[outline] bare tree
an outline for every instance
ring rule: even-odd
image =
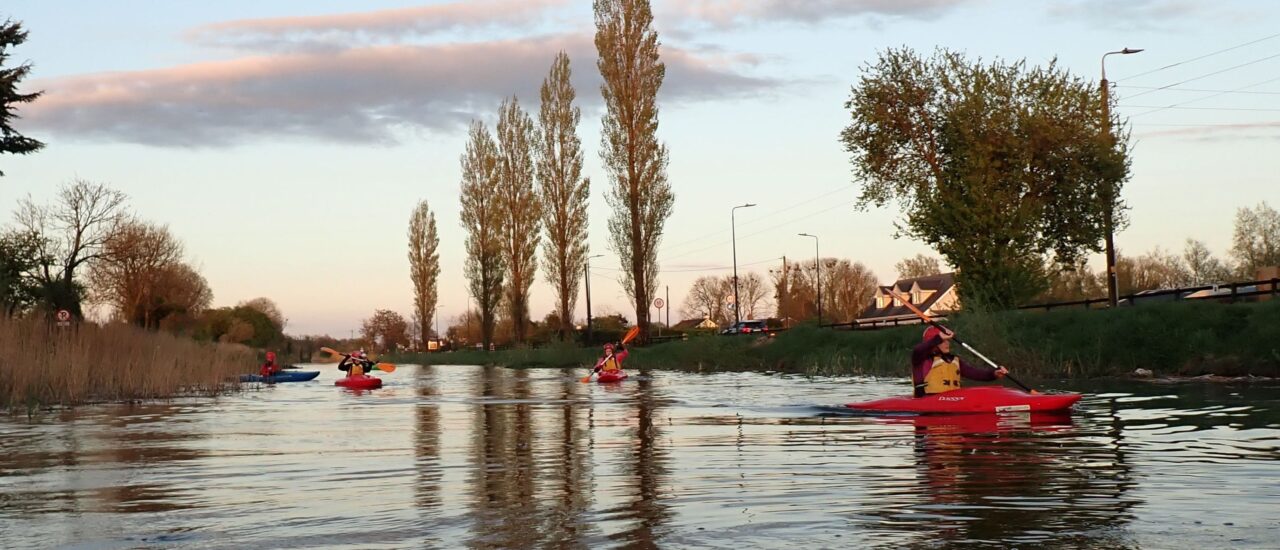
[[[1238,210],[1234,228],[1232,254],[1236,260],[1238,277],[1244,280],[1251,280],[1256,277],[1258,268],[1280,265],[1280,213],[1271,207],[1264,201],[1252,209],[1246,207]]]
[[[410,274],[414,289],[414,323],[419,329],[417,335],[422,350],[427,349],[427,341],[430,336],[438,300],[439,257],[437,250],[439,242],[435,217],[431,211],[427,201],[423,200],[417,206],[412,214],[408,230]]]
[[[361,331],[362,338],[380,351],[395,351],[408,344],[408,323],[400,314],[389,310],[376,310],[373,316],[363,321]]]
[[[769,290],[763,278],[758,273],[751,272],[739,277],[738,298],[740,302],[740,310],[745,319],[758,319],[758,313],[762,313],[769,306],[768,295]],[[732,288],[732,276],[726,276],[725,284]]]
[[[918,254],[914,257],[904,259],[895,265],[895,269],[898,273],[899,279],[910,279],[937,275],[943,272],[940,261],[936,258],[928,256],[924,254]]]
[[[825,322],[844,322],[851,321],[870,305],[872,297],[878,286],[878,279],[864,264],[846,259],[829,259],[823,264],[822,283],[823,316]]]
[[[732,309],[727,305],[732,293],[731,287],[727,284],[724,278],[712,276],[703,276],[695,280],[685,298],[680,314],[685,318],[705,318],[710,319],[718,324],[723,324],[731,317]]]
[[[486,348],[493,342],[497,308],[501,297],[505,266],[503,250],[503,219],[496,194],[498,177],[498,152],[492,136],[480,121],[474,121],[471,126],[466,151],[461,158],[462,171],[460,223],[467,232],[465,274],[468,280],[470,294],[476,300],[480,321],[481,340]]]
[[[1186,242],[1182,258],[1183,263],[1189,277],[1188,284],[1197,285],[1226,282],[1232,278],[1230,269],[1219,260],[1214,257],[1203,242],[1188,238]]]
[[[120,318],[148,329],[158,328],[159,319],[153,317],[153,304],[162,297],[157,296],[159,283],[166,269],[181,262],[183,254],[182,244],[163,226],[135,220],[129,220],[120,224],[105,241],[102,254],[89,268],[90,289],[94,298],[113,307]]]
[[[537,136],[532,119],[520,108],[516,97],[503,100],[497,125],[498,167],[499,174],[497,196],[503,222],[503,248],[507,272],[505,298],[509,317],[512,321],[513,339],[517,342],[525,342],[529,324],[529,290],[535,278],[537,248],[540,235],[540,211],[538,197],[534,187],[535,170],[533,157]]]
[[[609,221],[610,247],[619,257],[623,273],[620,282],[634,302],[637,321],[643,335],[647,333],[650,298],[657,285],[658,268],[657,253],[665,223],[673,208],[674,198],[666,173],[668,159],[666,147],[657,140],[658,116],[657,95],[665,76],[665,65],[660,61],[658,35],[652,27],[652,12],[648,0],[594,0],[596,29],[595,42],[599,56],[598,67],[604,81],[601,88],[606,110],[602,120],[601,158],[610,178],[610,186],[605,198],[614,211]]]
[[[583,158],[580,140],[576,132],[580,119],[580,109],[572,104],[577,94],[570,81],[571,70],[568,56],[562,51],[557,56],[541,89],[541,109],[539,113],[540,138],[537,165],[537,175],[542,212],[542,222],[546,235],[543,250],[543,262],[547,281],[554,287],[557,297],[558,329],[562,338],[574,331],[572,322],[579,289],[579,274],[584,271],[588,248],[586,244],[590,179],[581,177]]]
[[[35,274],[41,285],[46,305],[52,309],[66,309],[78,318],[82,318],[83,287],[76,277],[78,270],[99,258],[103,254],[108,239],[120,223],[125,220],[126,195],[103,184],[76,180],[60,188],[54,204],[47,206],[36,205],[29,196],[20,201],[15,217],[20,227],[39,237],[40,257],[48,259]]]

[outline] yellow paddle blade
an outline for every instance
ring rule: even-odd
[[[374,364],[374,368],[381,370],[388,373],[395,371],[396,367],[394,364],[386,363],[379,363],[375,365]]]

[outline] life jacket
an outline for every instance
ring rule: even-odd
[[[360,376],[364,374],[364,367],[362,362],[357,361],[352,364],[349,374],[350,377],[355,377]]]
[[[615,355],[610,355],[603,361],[601,369],[603,371],[615,371],[620,369],[620,366]]]
[[[941,356],[933,356],[932,364],[924,378],[923,385],[925,394],[935,394],[948,392],[961,388],[961,373],[959,357],[953,356],[948,360]]]

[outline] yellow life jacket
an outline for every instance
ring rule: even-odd
[[[604,362],[602,366],[602,371],[614,371],[619,370],[619,366],[615,357],[611,355]]]
[[[961,385],[961,378],[959,358],[953,356],[951,361],[947,361],[940,356],[935,356],[931,368],[924,379],[924,393],[929,394],[937,394],[959,389]]]
[[[363,365],[359,362],[355,362],[351,367],[350,376],[360,376],[364,374]]]

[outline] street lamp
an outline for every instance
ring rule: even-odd
[[[799,236],[811,237],[815,239],[815,268],[816,276],[817,298],[817,305],[818,325],[821,326],[822,316],[821,289],[821,277],[820,272],[821,268],[819,250],[819,239],[817,236],[805,233],[800,233]]]
[[[589,265],[590,259],[601,257],[604,255],[602,254],[586,257],[584,268],[584,277],[586,301],[586,344],[591,346],[592,340],[592,318],[591,309],[590,286],[590,270]]]
[[[757,206],[751,202],[743,205],[733,207],[731,210],[731,231],[733,254],[733,291],[735,319],[735,324],[740,323],[739,307],[738,284],[736,257],[736,209],[752,207]]]
[[[1105,187],[1105,202],[1104,223],[1107,272],[1108,300],[1110,308],[1116,308],[1118,300],[1118,284],[1115,264],[1116,260],[1114,242],[1114,185],[1108,183]],[[1113,137],[1111,132],[1109,98],[1109,87],[1105,71],[1105,60],[1107,56],[1117,54],[1124,55],[1135,54],[1145,50],[1125,48],[1118,51],[1108,52],[1102,56],[1101,69],[1102,129],[1109,145]]]

